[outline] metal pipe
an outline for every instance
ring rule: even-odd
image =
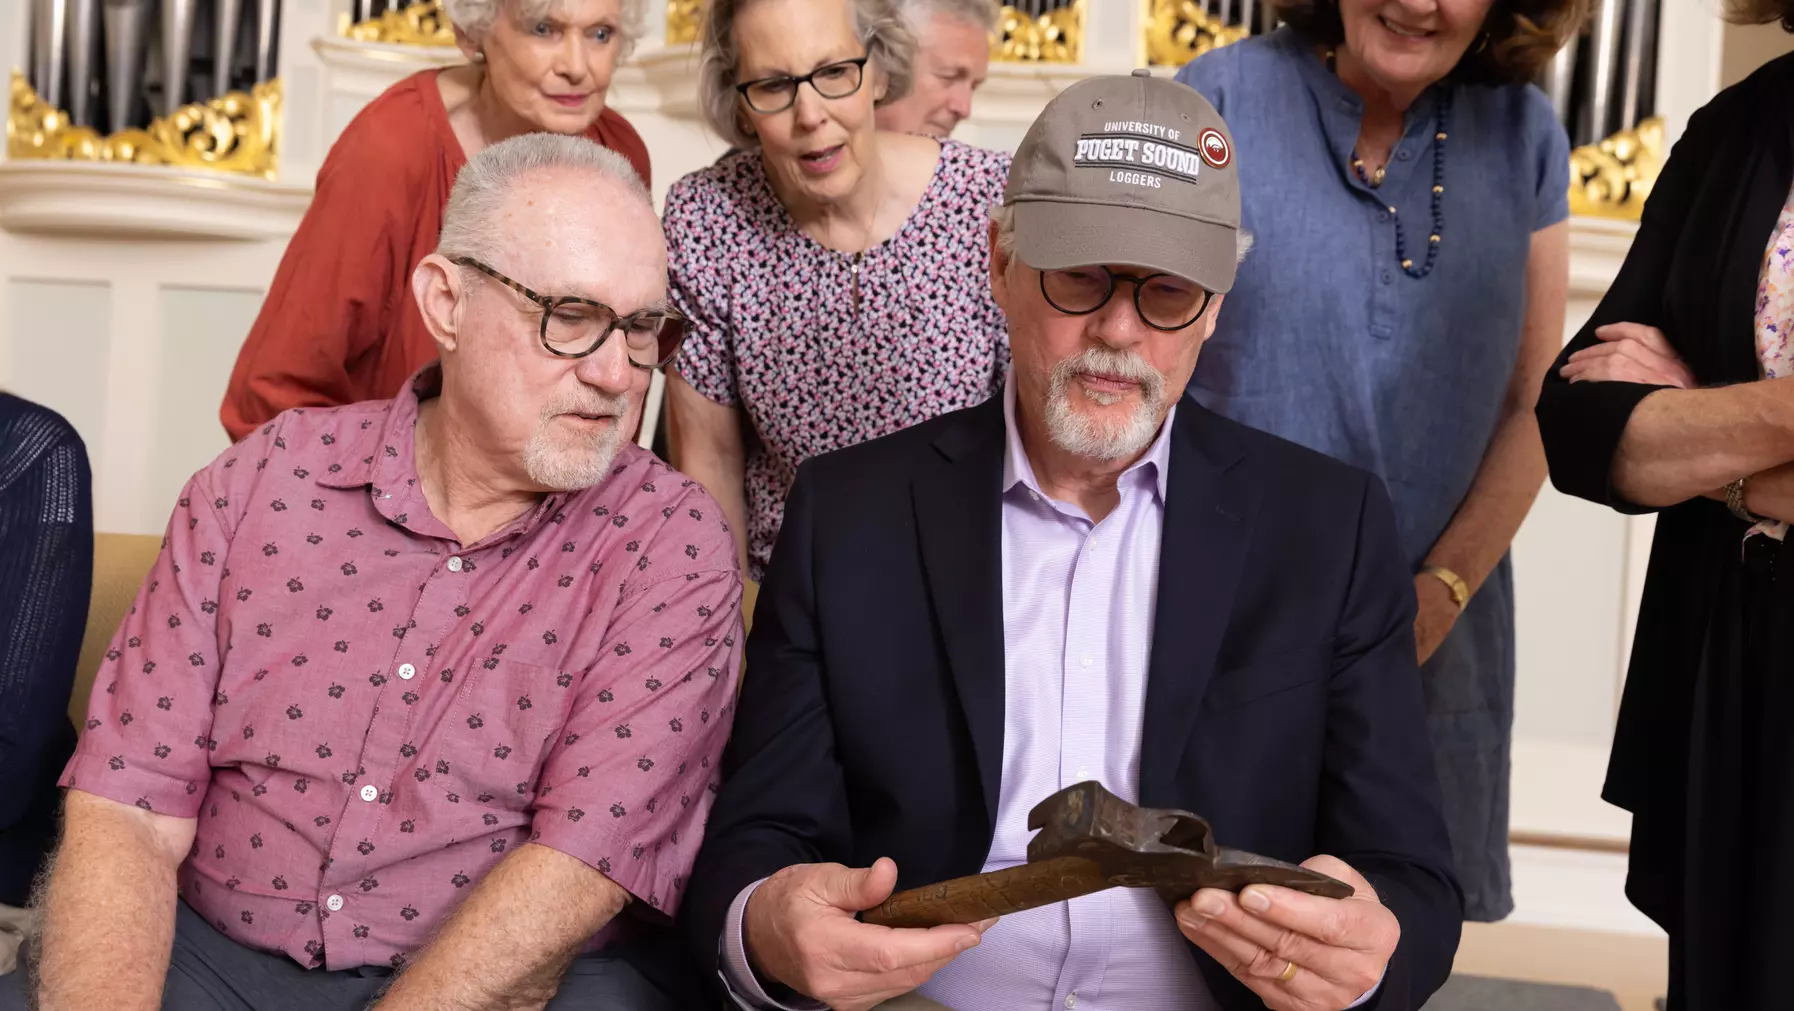
[[[150,0],[104,0],[103,12],[105,37],[109,132],[116,133],[134,125],[132,118],[142,82],[148,31],[152,9]]]
[[[69,46],[69,99],[68,110],[74,123],[83,126],[95,126],[94,98],[98,83],[96,57],[100,40],[100,0],[72,0]]]
[[[1240,0],[1240,8],[1238,22],[1239,25],[1250,30],[1253,22],[1254,10],[1254,0]]]
[[[1644,109],[1647,77],[1653,70],[1656,5],[1654,0],[1629,0],[1626,12],[1625,35],[1626,39],[1620,128],[1629,129],[1637,125]]]
[[[161,33],[163,73],[163,98],[161,116],[171,116],[187,103],[193,32],[196,12],[196,0],[161,0]]]
[[[1544,72],[1541,86],[1551,101],[1559,121],[1569,130],[1574,130],[1571,102],[1578,59],[1579,39],[1573,38],[1556,53]]]
[[[1614,99],[1619,57],[1622,6],[1617,0],[1609,0],[1600,4],[1590,37],[1591,65],[1586,99],[1576,144],[1594,143],[1604,138],[1615,129],[1613,125]]]
[[[280,0],[258,0],[257,19],[257,39],[255,55],[255,82],[262,83],[272,79],[277,72],[277,53]]]
[[[68,0],[35,0],[33,9],[34,19],[34,51],[33,88],[44,102],[59,110],[65,106],[64,78],[68,42],[69,20]]]
[[[212,96],[217,97],[226,94],[230,89],[244,0],[217,0],[215,10]]]

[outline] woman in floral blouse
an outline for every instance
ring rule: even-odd
[[[1628,513],[1655,512],[1655,533],[1603,798],[1633,813],[1626,896],[1669,934],[1668,1010],[1788,1007],[1786,953],[1794,942],[1794,862],[1794,735],[1788,731],[1794,699],[1794,561],[1787,532],[1794,515],[1794,356],[1786,337],[1794,325],[1794,74],[1794,54],[1772,61],[1695,112],[1655,183],[1627,259],[1594,315],[1566,349],[1544,384],[1537,410],[1553,480],[1563,490]],[[1781,23],[1794,33],[1794,0],[1730,0],[1734,20]]]
[[[691,320],[691,332],[669,381],[669,449],[675,465],[704,484],[729,515],[751,577],[758,579],[770,555],[797,466],[812,456],[883,435],[955,409],[975,405],[1000,390],[1008,363],[1005,321],[988,293],[988,209],[1000,200],[1008,173],[1008,155],[875,128],[874,109],[907,92],[915,42],[888,0],[712,0],[699,85],[707,121],[738,151],[674,184],[666,199],[671,299]]]

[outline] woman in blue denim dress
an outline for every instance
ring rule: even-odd
[[[1207,96],[1230,124],[1239,160],[1244,227],[1256,238],[1190,386],[1206,407],[1380,474],[1394,499],[1401,542],[1415,571],[1416,636],[1447,820],[1469,920],[1497,920],[1512,911],[1507,842],[1509,756],[1515,680],[1513,590],[1507,550],[1547,474],[1533,409],[1541,379],[1562,344],[1568,267],[1568,140],[1545,95],[1526,83],[1586,18],[1587,0],[1287,0],[1277,5],[1283,28],[1212,52],[1186,66],[1178,77]]]

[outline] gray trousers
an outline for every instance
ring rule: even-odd
[[[283,955],[263,953],[241,946],[216,930],[182,901],[178,906],[175,936],[162,1007],[163,1011],[363,1011],[394,974],[384,966],[335,971],[307,969]],[[674,984],[691,974],[665,962],[668,953],[651,946],[626,946],[622,954],[605,952],[576,959],[548,1007],[552,1011],[615,1009],[622,1011],[674,1011],[693,1006],[684,994],[674,995],[651,982],[638,965]],[[0,978],[0,1011],[28,1011],[24,966]]]

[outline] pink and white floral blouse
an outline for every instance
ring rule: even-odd
[[[1791,189],[1787,202],[1778,218],[1765,251],[1755,306],[1755,340],[1763,377],[1769,379],[1794,375],[1794,189]],[[1764,533],[1778,540],[1785,539],[1789,524],[1766,520],[1751,529],[1750,534]]]

